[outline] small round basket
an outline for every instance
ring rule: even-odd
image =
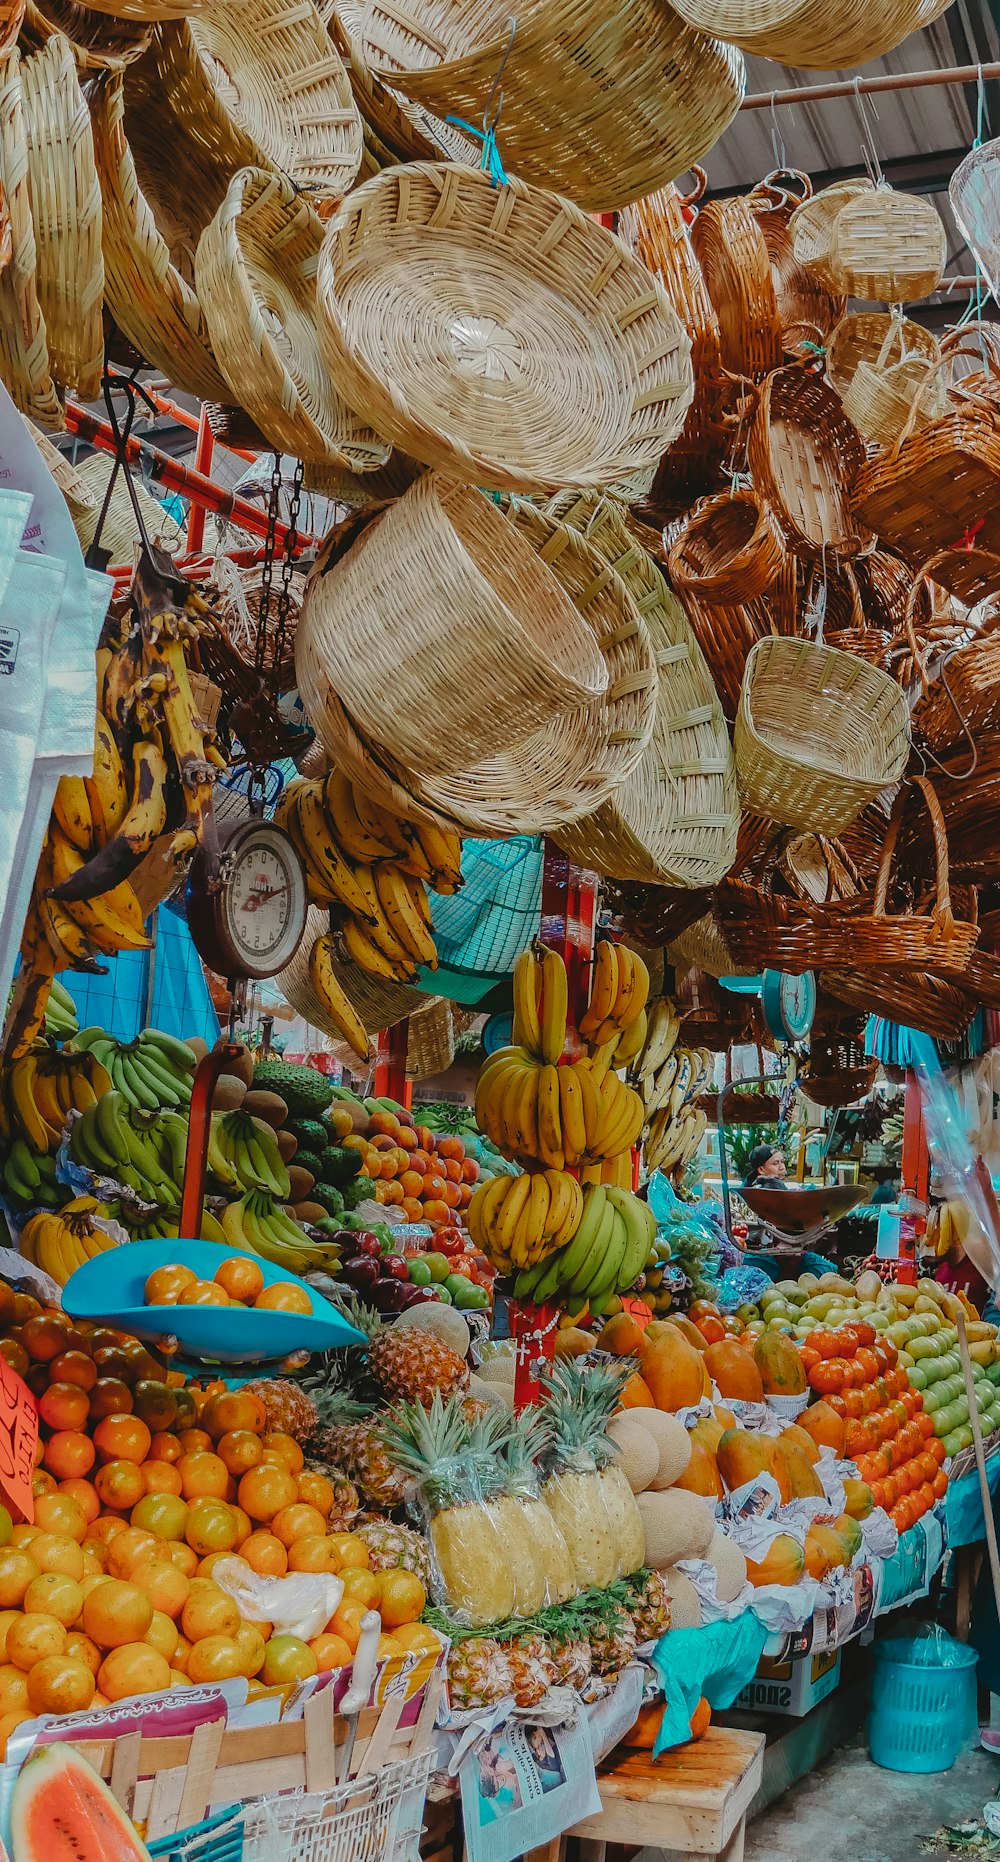
[[[326,363],[350,404],[403,451],[479,486],[525,492],[614,483],[654,466],[682,429],[693,392],[689,341],[660,284],[608,233],[570,202],[515,180],[495,190],[486,174],[456,165],[414,164],[384,172],[352,193],[330,223],[317,274]]]
[[[306,200],[284,178],[256,167],[235,174],[220,208],[203,233],[196,254],[195,279],[213,350],[234,398],[244,407],[274,450],[359,473],[386,465],[390,449],[345,406],[322,364],[316,319],[315,272],[324,224]]]
[[[11,249],[10,262],[0,270],[0,376],[19,409],[46,429],[60,428],[65,424],[62,406],[52,375],[45,322],[39,301],[36,277],[37,252],[30,197],[20,58],[16,46],[9,54],[0,73],[0,166],[10,223]]]
[[[836,183],[805,200],[793,212],[787,224],[795,261],[834,294],[843,295],[843,287],[835,255],[836,224],[842,210],[850,201],[873,192],[873,182],[863,177],[858,179]]]
[[[938,373],[928,380],[935,365],[922,355],[908,352],[898,325],[888,331],[876,359],[859,361],[852,381],[842,397],[845,412],[865,439],[880,446],[892,446],[906,429],[918,431],[943,415],[947,407],[947,391]]]
[[[945,225],[928,198],[899,193],[881,186],[846,203],[836,218],[832,263],[848,296],[894,304],[921,299],[936,289],[943,274],[947,255]]]
[[[36,238],[38,299],[45,322],[51,369],[59,384],[74,389],[84,401],[95,399],[100,391],[104,349],[102,315],[104,276],[101,240],[101,195],[95,164],[90,120],[70,42],[55,34],[44,47],[20,64],[32,215]]]
[[[909,716],[904,696],[893,680],[863,660],[805,640],[768,637],[755,644],[747,660],[734,740],[738,778],[743,804],[786,825],[833,836],[844,830],[879,792],[897,781],[905,766],[910,744]]]
[[[426,473],[394,504],[374,519],[345,555],[321,557],[309,581],[295,648],[299,688],[313,725],[336,757],[336,734],[326,737],[325,695],[332,687],[366,739],[385,748],[395,764],[433,776],[458,775],[539,729],[552,726],[567,750],[570,741],[580,741],[584,755],[592,746],[593,729],[586,706],[608,690],[609,673],[588,618],[579,614],[553,569],[482,493]]]
[[[899,331],[895,339],[907,356],[922,359],[929,365],[940,360],[940,347],[934,334],[912,320],[895,316],[889,312],[867,311],[844,316],[830,334],[826,347],[825,366],[827,379],[842,398],[846,394],[861,363],[876,364],[886,340]],[[888,357],[893,346],[891,342],[886,352]]]
[[[846,416],[838,396],[822,376],[796,364],[770,373],[762,385],[748,443],[749,466],[757,491],[771,507],[793,551],[810,558],[834,550],[841,556],[855,554],[864,542],[851,509],[850,494],[865,462],[865,450],[858,432]]]
[[[764,594],[776,580],[785,559],[784,546],[773,515],[754,489],[747,486],[700,502],[668,550],[667,564],[671,582],[680,594],[690,594],[706,604],[742,603]]]
[[[783,361],[782,333],[770,257],[762,229],[750,203],[740,196],[708,203],[700,208],[690,233],[706,287],[719,321],[722,363],[735,376],[760,379]]]

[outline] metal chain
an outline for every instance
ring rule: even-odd
[[[290,586],[294,555],[298,540],[298,527],[304,471],[303,461],[299,459],[295,464],[289,510],[288,524],[281,568],[281,586],[278,598],[275,622],[275,642],[271,665],[276,669],[284,663],[286,633],[291,591]]]
[[[272,581],[276,528],[280,512],[281,474],[281,453],[276,450],[271,474],[259,606],[254,658],[254,670],[262,680],[267,656],[267,633],[272,593]]]

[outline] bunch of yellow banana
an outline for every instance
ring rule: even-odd
[[[31,1216],[20,1232],[19,1251],[24,1259],[41,1269],[61,1286],[65,1286],[71,1275],[88,1260],[117,1245],[91,1218],[98,1205],[93,1198],[82,1197],[66,1204],[58,1213],[47,1211]]]
[[[614,1064],[623,1064],[641,1050],[646,1038],[646,1025],[642,1023],[634,1044],[626,1041],[621,1052],[620,1041],[643,1017],[649,992],[649,973],[641,957],[624,945],[603,938],[595,949],[589,1005],[579,1024],[580,1037],[596,1048],[602,1048],[614,1041]]]
[[[104,1066],[88,1051],[72,1052],[37,1049],[12,1060],[3,1072],[5,1108],[13,1132],[19,1131],[34,1151],[54,1153],[58,1148],[68,1114],[73,1110],[84,1111],[112,1089],[112,1081]]]
[[[566,1042],[568,1002],[568,982],[565,962],[558,952],[543,945],[532,946],[521,953],[516,961],[513,980],[513,1044],[524,1048],[543,1062],[554,1066],[558,1063]]]
[[[366,1065],[371,1057],[370,1039],[360,1016],[345,990],[336,969],[336,955],[332,937],[323,934],[314,943],[310,954],[309,973],[312,986],[331,1019],[353,1051]]]
[[[298,777],[284,789],[273,818],[290,835],[305,865],[310,895],[314,903],[332,908],[346,954],[371,976],[413,981],[419,964],[435,969],[438,957],[432,933],[427,887],[450,894],[462,883],[460,838],[441,830],[405,822],[369,799],[337,769],[320,778]]]
[[[608,1067],[599,1067],[591,1056],[560,1066],[540,1062],[524,1047],[514,1046],[496,1051],[481,1069],[476,1092],[476,1115],[480,1130],[506,1155],[535,1159],[558,1171],[620,1155],[638,1141],[645,1115],[641,1097]]]
[[[702,1110],[689,1106],[673,1116],[667,1107],[654,1114],[644,1146],[644,1155],[647,1172],[658,1170],[678,1178],[699,1146],[707,1126],[707,1114]]]
[[[565,1245],[577,1231],[583,1211],[583,1193],[578,1181],[565,1171],[552,1169],[516,1177],[498,1176],[478,1186],[467,1211],[467,1223],[471,1239],[501,1272],[510,1272],[531,1266]]]
[[[682,1110],[710,1086],[716,1058],[709,1048],[689,1049],[675,1047],[653,1072],[644,1070],[639,1073],[637,1084],[645,1105],[648,1124],[662,1110],[671,1118],[676,1119]]]
[[[631,1148],[604,1159],[601,1163],[582,1166],[580,1173],[580,1180],[583,1185],[600,1183],[631,1191],[633,1184],[633,1163]]]

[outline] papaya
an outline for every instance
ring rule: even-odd
[[[690,1739],[695,1740],[701,1739],[708,1730],[711,1723],[711,1707],[706,1697],[701,1696],[690,1719],[689,1729]]]
[[[704,1355],[705,1366],[722,1396],[742,1401],[763,1402],[763,1383],[754,1359],[733,1339],[725,1339],[709,1346]]]
[[[670,1328],[677,1331],[701,1354],[706,1350],[706,1340],[695,1324],[684,1315],[677,1314],[672,1316],[664,1323]]]
[[[698,1441],[693,1439],[691,1459],[686,1469],[674,1482],[674,1487],[715,1500],[721,1500],[724,1496],[723,1486],[715,1456]]]
[[[763,1390],[766,1395],[801,1395],[808,1389],[803,1359],[796,1346],[784,1333],[766,1332],[756,1336],[753,1352],[753,1358],[762,1380]]]
[[[794,1446],[804,1453],[811,1463],[815,1464],[819,1459],[819,1446],[808,1432],[797,1424],[791,1424],[781,1433],[780,1441]]]
[[[857,1520],[851,1515],[845,1512],[838,1517],[835,1522],[835,1530],[840,1533],[847,1550],[847,1563],[852,1563],[863,1544],[863,1534]]]
[[[688,1342],[682,1333],[673,1327],[664,1327],[664,1331],[643,1346],[640,1364],[641,1373],[658,1408],[669,1411],[697,1405],[703,1396],[704,1388],[701,1356]]]
[[[636,1372],[630,1376],[619,1397],[621,1408],[644,1408],[655,1409],[656,1405],[649,1387],[640,1373]]]
[[[630,1314],[620,1312],[608,1320],[602,1328],[600,1334],[600,1349],[617,1356],[638,1356],[641,1350],[644,1338],[644,1330]]]
[[[805,1557],[803,1549],[796,1539],[786,1534],[779,1534],[772,1542],[763,1559],[759,1561],[747,1560],[747,1576],[750,1583],[756,1587],[772,1584],[793,1585],[802,1578],[805,1568]]]
[[[627,1746],[651,1751],[654,1747],[663,1717],[664,1704],[661,1698],[644,1704],[640,1709],[636,1720],[625,1735],[622,1743]]]
[[[794,1443],[787,1443],[783,1436],[773,1443],[774,1460],[783,1464],[788,1480],[792,1498],[822,1497],[824,1490],[811,1461]]]
[[[736,1427],[724,1433],[716,1451],[716,1460],[722,1480],[729,1491],[734,1491],[763,1475],[775,1472],[769,1439]]]
[[[710,1454],[715,1457],[726,1426],[714,1415],[710,1418],[701,1418],[690,1432],[692,1443],[698,1443]]]
[[[820,1448],[830,1447],[838,1457],[843,1457],[846,1443],[846,1424],[825,1400],[821,1399],[816,1403],[811,1405],[799,1416],[796,1426],[805,1430]]]
[[[69,1744],[59,1742],[35,1748],[16,1778],[10,1808],[13,1855],[21,1862],[45,1855],[47,1862],[80,1862],[83,1857],[101,1858],[101,1862],[149,1862],[148,1852],[129,1819],[101,1778]]]
[[[737,1419],[734,1413],[725,1405],[716,1403],[713,1407],[716,1419],[721,1423],[724,1430],[737,1427]]]
[[[714,1393],[712,1380],[704,1359],[702,1356],[701,1363],[702,1385],[702,1395],[710,1400]]]
[[[846,1502],[846,1514],[853,1520],[857,1521],[866,1517],[872,1512],[874,1503],[871,1487],[862,1480],[848,1478],[844,1483]]]
[[[834,1526],[827,1524],[813,1524],[809,1529],[806,1542],[809,1549],[807,1564],[809,1575],[820,1577],[831,1569],[850,1565],[851,1559],[845,1535]]]

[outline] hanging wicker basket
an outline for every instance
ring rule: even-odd
[[[611,211],[645,196],[683,174],[711,148],[738,110],[746,78],[741,56],[718,39],[689,29],[676,11],[653,0],[540,0],[512,24],[509,11],[484,12],[473,0],[412,0],[405,12],[382,0],[368,0],[367,36],[381,47],[381,58],[370,62],[377,77],[441,117],[455,116],[478,127],[494,106],[501,67],[503,104],[498,143],[506,169],[526,182],[565,194],[587,212]]]
[[[102,317],[104,273],[101,245],[101,195],[95,164],[90,118],[68,39],[57,35],[20,65],[32,214],[36,238],[38,298],[44,318],[52,373],[60,385],[74,389],[84,401],[99,395],[104,351]]]
[[[797,170],[778,169],[763,179],[751,192],[747,199],[766,244],[777,307],[784,355],[812,362],[845,312],[846,299],[840,294],[834,295],[796,261],[790,230],[790,218],[795,208],[812,195],[810,178]]]
[[[260,610],[263,586],[261,566],[240,570],[227,556],[220,556],[213,566],[209,599],[217,623],[245,664],[253,668],[260,624]],[[284,638],[280,658],[276,658],[278,647],[277,624],[277,591],[273,591],[266,622],[265,668],[284,690],[292,689],[295,680],[294,641],[303,598],[302,577],[293,575],[289,583],[289,602],[284,627]]]
[[[97,501],[95,493],[68,458],[42,431],[29,421],[28,428],[42,458],[65,501],[74,520],[96,509]]]
[[[560,490],[565,484],[606,486],[655,464],[683,427],[692,392],[689,341],[661,286],[605,231],[569,202],[514,180],[497,193],[485,174],[454,165],[414,164],[387,172],[354,191],[332,221],[320,257],[318,284],[324,350],[328,367],[350,403],[404,451],[478,485],[517,491]]]
[[[984,273],[995,299],[1000,291],[1000,221],[997,214],[997,202],[1000,191],[1000,139],[993,139],[973,148],[954,170],[949,186],[949,201],[959,230]]]
[[[686,591],[681,597],[682,605],[712,677],[727,721],[732,724],[738,711],[745,667],[751,648],[770,632],[765,599],[755,604],[726,606],[703,603]]]
[[[845,203],[835,225],[833,265],[847,295],[894,304],[921,299],[936,289],[944,272],[947,255],[945,227],[930,199],[898,193],[882,185]]]
[[[893,0],[874,9],[864,0],[846,0],[846,4],[831,8],[821,0],[716,0],[682,0],[677,10],[698,30],[718,33],[752,55],[808,69],[849,70],[884,55],[944,10],[948,0]]]
[[[741,796],[745,805],[787,825],[835,835],[851,823],[868,801],[900,778],[909,753],[909,718],[903,694],[891,679],[864,661],[806,641],[771,637],[758,642],[747,659],[734,742]]]
[[[107,514],[101,529],[99,547],[108,553],[110,565],[131,565],[139,531],[124,475],[124,467],[116,477]],[[111,456],[103,452],[93,454],[77,466],[78,477],[93,495],[94,503],[73,519],[82,550],[86,551],[94,540],[101,509],[114,466]],[[160,538],[168,551],[179,542],[182,533],[179,524],[149,493],[141,483],[132,479],[151,541]]]
[[[0,7],[0,56],[6,57],[18,38],[24,16],[25,0],[2,0]]]
[[[342,402],[321,361],[315,302],[315,269],[324,226],[311,206],[283,177],[250,167],[234,175],[224,201],[201,237],[196,256],[195,284],[213,348],[233,396],[245,408],[274,450],[359,473],[386,465],[390,448]]]
[[[873,1014],[925,1033],[938,1040],[957,1040],[969,1027],[977,1006],[971,994],[954,983],[925,972],[882,971],[878,970],[854,971],[823,971],[819,980],[827,991],[845,1006],[869,1015]]]
[[[347,65],[353,90],[366,125],[366,143],[380,144],[389,161],[379,161],[377,167],[390,166],[399,160],[457,160],[474,167],[478,160],[478,145],[458,127],[408,99],[375,74],[371,66],[391,64],[394,41],[399,31],[399,16],[356,0],[337,0],[329,24]]]
[[[27,148],[19,54],[15,47],[9,54],[0,75],[0,182],[10,218],[11,252],[10,262],[0,270],[0,376],[18,408],[46,429],[61,428],[64,424],[63,410],[52,376],[45,322],[39,300],[36,276],[37,252],[30,198]]]
[[[914,428],[918,431],[946,412],[947,398],[943,385],[937,377],[932,391],[926,399],[918,400],[921,389],[933,365],[919,355],[907,351],[898,323],[887,332],[876,359],[859,361],[852,382],[842,398],[845,412],[865,439],[886,448],[896,442],[914,415]]]
[[[894,346],[900,347],[907,357],[921,360],[928,366],[938,362],[941,355],[940,345],[933,333],[911,319],[900,317],[889,312],[865,311],[844,316],[832,331],[826,346],[825,367],[827,379],[842,398],[848,392],[860,364],[876,365],[884,344],[890,339],[886,359],[891,360]]]
[[[864,464],[865,452],[859,434],[844,413],[839,398],[821,376],[797,365],[773,371],[762,384],[748,444],[748,462],[756,489],[773,510],[792,549],[809,557],[832,551],[841,556],[855,554],[865,541],[851,512],[850,493]]]
[[[744,487],[703,501],[697,505],[669,548],[667,562],[670,579],[680,595],[692,594],[700,602],[715,605],[746,602],[766,593],[777,578],[786,557],[783,542],[771,511],[752,487]]]
[[[692,242],[702,270],[705,285],[719,321],[722,363],[735,376],[759,379],[781,364],[783,357],[781,327],[769,253],[761,227],[749,201],[739,196],[708,203],[700,208],[691,230]]]
[[[409,1078],[427,1079],[445,1071],[451,1066],[455,1053],[455,1029],[452,1004],[443,997],[424,999],[426,1006],[412,1012],[408,1020],[406,1071]]]
[[[44,47],[54,35],[63,35],[69,40],[77,67],[84,74],[108,70],[120,72],[142,57],[150,46],[153,29],[151,24],[112,15],[74,0],[27,0],[21,39],[23,50]]]
[[[862,178],[836,183],[805,200],[791,214],[788,225],[793,255],[799,265],[832,293],[842,295],[843,289],[835,254],[835,233],[840,212],[851,201],[874,190],[870,179]]]

